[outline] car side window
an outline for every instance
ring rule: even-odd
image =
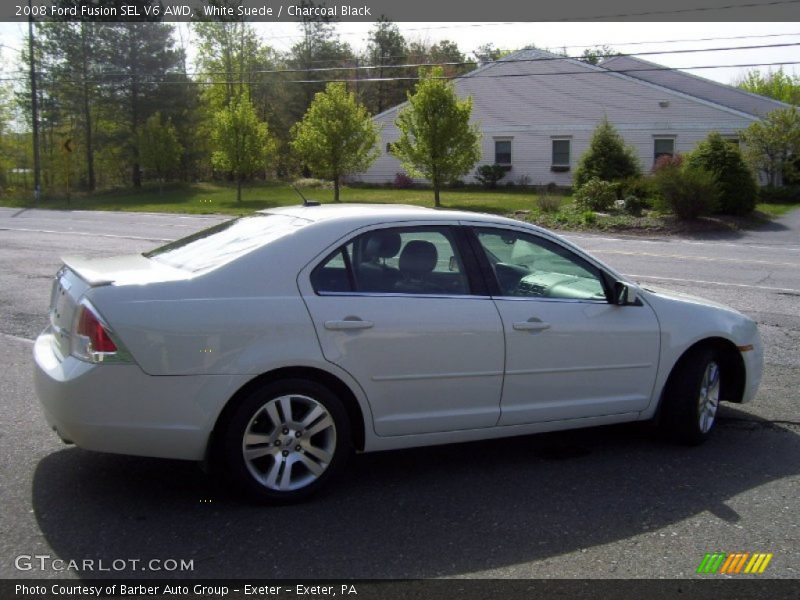
[[[366,232],[333,253],[311,274],[312,285],[317,293],[338,292],[382,293],[424,295],[454,295],[471,294],[465,268],[451,230],[446,227],[382,228]]]
[[[349,266],[351,262],[353,244],[351,243],[337,249],[321,264],[315,268],[311,275],[311,282],[314,289],[317,293],[326,292],[351,292],[354,288],[352,278],[352,274]]]
[[[541,298],[606,301],[607,297],[600,270],[563,246],[542,238],[516,231],[480,228],[476,230],[477,237],[493,270],[501,295]]]

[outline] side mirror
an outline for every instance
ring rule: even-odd
[[[621,281],[616,281],[614,285],[614,304],[622,306],[635,304],[637,299],[637,292],[636,288]]]
[[[455,272],[459,270],[458,268],[458,264],[454,255],[449,258],[448,270],[451,272]]]

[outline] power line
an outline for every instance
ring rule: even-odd
[[[348,65],[344,66],[270,69],[258,69],[248,70],[247,74],[286,74],[346,71],[371,71],[381,69],[405,69],[429,67],[458,67],[475,65],[476,61],[451,61],[449,62],[435,62],[413,63],[386,65],[366,65],[362,66]],[[598,54],[597,58],[648,56],[653,55],[684,54],[778,48],[800,46],[800,42],[787,42],[787,43],[691,49],[664,50],[640,52],[633,54],[610,53],[606,54]],[[484,66],[503,64],[528,63],[573,60],[582,60],[583,56],[562,56],[555,55],[519,59],[507,58],[483,63]],[[184,74],[197,77],[202,76],[225,75],[226,71],[192,71]],[[118,71],[114,72],[104,71],[97,75],[112,77],[128,77],[127,73]],[[389,81],[391,78],[375,79]],[[11,74],[16,72],[6,72]]]
[[[662,71],[666,72],[691,70],[729,68],[744,68],[798,65],[800,61],[782,61],[776,62],[732,64],[697,65],[678,67],[655,66],[654,67],[616,70],[602,69],[593,69],[531,73],[474,74],[476,75],[465,74],[436,77],[436,79],[452,80],[457,79],[492,78],[496,79],[526,77],[542,77],[572,75],[607,75]],[[421,78],[417,76],[401,77],[365,78],[356,79],[352,78],[309,80],[286,80],[287,83],[310,84],[403,81],[417,81]],[[139,83],[143,85],[175,84],[184,85],[257,85],[264,82],[244,81],[215,81],[169,80],[165,79],[157,80],[140,79]],[[112,81],[88,80],[87,83],[95,85],[116,85]],[[20,81],[26,78],[0,78],[0,81]]]
[[[622,13],[610,15],[599,15],[584,17],[574,17],[554,19],[545,19],[541,22],[554,22],[606,20],[619,19],[631,17],[656,16],[725,10],[741,8],[761,8],[781,5],[796,4],[800,3],[800,0],[775,0],[768,2],[762,2],[735,4],[731,4],[719,6],[697,7],[680,9],[658,10],[647,11],[631,13]]]
[[[574,44],[562,46],[564,48],[593,48],[605,46],[630,46],[697,42],[706,41],[724,41],[733,40],[799,36],[800,32],[786,33],[760,34],[729,36],[723,36],[699,38],[673,39],[653,41],[613,42],[597,42],[592,44],[578,45]],[[267,44],[273,40],[280,39],[303,39],[302,35],[290,36],[268,36],[264,38]],[[506,23],[486,23],[463,25],[477,27],[500,25],[520,25],[516,22],[508,22]],[[448,29],[460,27],[458,24],[438,27],[411,29],[402,29],[401,32],[430,29]],[[383,59],[405,59],[408,55],[384,55]],[[312,60],[308,63],[320,63],[331,62],[327,60]],[[351,35],[357,32],[336,32],[340,35]]]
[[[800,32],[796,33],[780,33],[749,35],[727,36],[700,38],[693,38],[651,41],[621,42],[601,43],[582,45],[567,45],[566,48],[590,48],[615,45],[618,46],[647,45],[696,42],[707,41],[723,41],[745,39],[753,39],[794,36],[800,35]]]
[[[748,68],[770,66],[778,66],[799,65],[800,61],[783,61],[781,62],[735,64],[729,65],[706,65],[679,67],[660,67],[614,70],[587,70],[563,71],[540,73],[509,73],[490,75],[459,75],[435,77],[433,78],[448,80],[458,79],[491,78],[543,77],[548,76],[579,75],[603,75],[624,74],[640,72],[667,71],[680,71],[700,69],[735,68]],[[355,82],[355,79],[329,79],[325,80],[300,80],[288,81],[292,83],[310,83],[314,84],[327,83],[346,83]],[[358,79],[359,82],[384,81],[417,81],[422,78],[418,77],[365,78]]]

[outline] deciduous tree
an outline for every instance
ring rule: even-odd
[[[243,181],[258,171],[265,171],[267,158],[275,152],[275,143],[266,124],[258,120],[251,102],[242,94],[232,99],[229,105],[216,113],[212,131],[212,142],[215,149],[212,155],[212,163],[215,168],[232,173],[237,183],[237,202],[241,202],[241,192]]]
[[[765,119],[753,123],[741,132],[741,139],[745,146],[745,156],[755,170],[762,171],[766,174],[769,185],[774,186],[779,184],[782,174],[789,176],[794,175],[797,169],[794,161],[800,154],[800,114],[796,106],[770,112]]]
[[[349,93],[343,83],[329,83],[325,91],[316,95],[303,119],[293,127],[292,147],[297,154],[308,166],[315,175],[331,180],[334,185],[334,201],[339,202],[341,178],[347,174],[366,170],[377,157],[378,129],[364,106],[358,103],[353,93]]]
[[[181,156],[183,149],[179,142],[176,130],[169,119],[164,120],[158,111],[146,120],[139,134],[139,144],[142,166],[155,174],[161,184],[176,172],[180,165]]]
[[[741,89],[790,104],[796,105],[800,104],[800,76],[787,74],[780,68],[775,71],[768,70],[764,73],[757,69],[751,70],[735,84]]]
[[[440,190],[442,185],[469,172],[480,158],[480,133],[477,125],[470,123],[472,108],[471,97],[459,101],[452,83],[445,79],[441,68],[435,68],[429,71],[420,70],[421,79],[414,92],[408,96],[408,105],[401,110],[396,121],[401,137],[391,146],[391,150],[410,174],[428,179],[433,185],[435,206],[440,207]]]

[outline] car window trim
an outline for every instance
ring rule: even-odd
[[[348,243],[340,245],[340,251],[342,255],[348,280],[350,287],[350,291],[353,292],[357,290],[357,285],[351,259],[347,249]],[[355,253],[355,244],[353,244],[353,250]]]
[[[499,226],[470,223],[464,226],[468,230],[468,238],[473,249],[477,254],[483,276],[490,294],[493,299],[527,300],[557,302],[604,304],[612,304],[609,283],[609,276],[605,270],[585,259],[571,249],[555,240],[540,236],[535,232]],[[577,258],[580,264],[584,264],[596,270],[605,295],[605,300],[562,298],[546,298],[511,296],[501,295],[499,283],[496,275],[486,254],[486,250],[481,243],[476,229],[503,231],[511,232],[519,236],[526,235],[538,240],[543,240],[557,246]]]
[[[445,298],[452,299],[490,299],[490,295],[466,294],[418,294],[402,292],[345,292],[325,291],[323,292],[314,292],[318,296],[340,296],[355,297],[397,297],[420,298],[436,298],[441,299]]]
[[[487,297],[491,295],[481,268],[479,258],[475,253],[475,249],[471,241],[470,236],[469,227],[462,225],[453,225],[452,228],[454,230],[455,238],[465,271],[470,289],[475,296],[482,297]]]

